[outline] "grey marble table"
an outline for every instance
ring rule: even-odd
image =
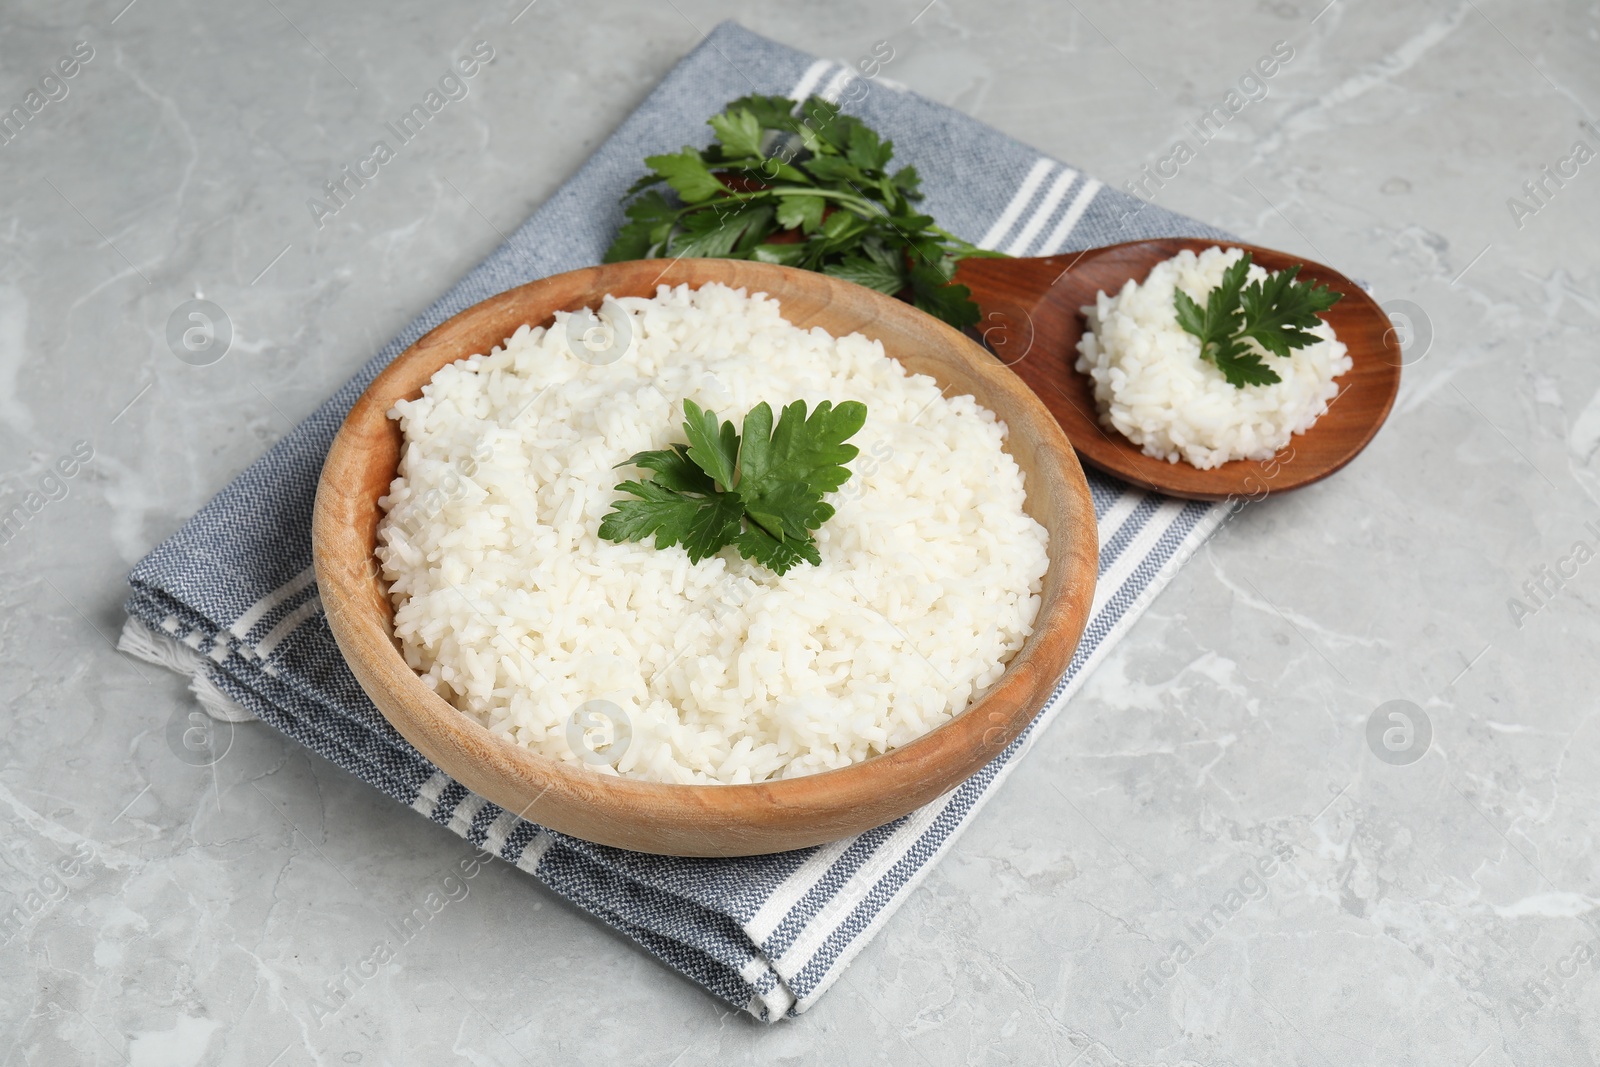
[[[519,0],[481,4],[23,0],[0,11],[0,105],[38,110],[0,143],[0,513],[21,504],[27,519],[0,534],[0,677],[9,716],[0,746],[1,1064],[702,1063],[1592,1065],[1600,1054],[1597,663],[1600,524],[1600,160],[1600,10],[1594,3],[1324,0],[813,4]],[[1162,595],[942,863],[812,1013],[770,1029],[731,1011],[510,868],[489,867],[371,978],[351,978],[332,1018],[309,1008],[391,923],[434,889],[468,846],[261,726],[239,726],[223,761],[198,768],[180,758],[190,700],[180,680],[113,651],[124,572],[522,220],[706,30],[733,14],[754,30],[828,57],[894,53],[881,74],[969,112],[1118,186],[1140,179],[1160,203],[1365,278],[1404,322],[1412,361],[1390,424],[1358,462],[1330,481],[1238,513]],[[378,124],[480,38],[494,42],[497,61],[336,216],[314,219],[305,204],[340,167],[362,157]],[[175,358],[165,336],[173,309],[197,297],[225,308],[234,332],[227,358],[202,367]],[[1227,127],[1178,166],[1172,147],[1233,90],[1246,102]],[[1242,80],[1281,41],[1294,56],[1270,81]]]

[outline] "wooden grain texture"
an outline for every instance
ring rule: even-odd
[[[1058,420],[1084,462],[1142,488],[1195,500],[1254,499],[1311,484],[1343,468],[1371,441],[1391,410],[1400,382],[1401,348],[1388,316],[1357,284],[1331,268],[1257,246],[1192,238],[1169,238],[1134,242],[1057,256],[1014,259],[971,259],[961,262],[955,280],[970,287],[984,317],[979,327],[991,349],[1033,389]],[[1306,433],[1298,435],[1271,460],[1237,460],[1206,471],[1145,455],[1136,444],[1098,421],[1091,378],[1075,369],[1076,346],[1086,326],[1079,308],[1093,303],[1099,291],[1115,294],[1129,278],[1142,282],[1155,265],[1185,249],[1197,252],[1215,246],[1249,250],[1256,264],[1273,271],[1304,262],[1300,277],[1327,285],[1345,297],[1325,316],[1352,356],[1352,369],[1336,380],[1341,389],[1328,410]]]
[[[623,263],[570,272],[515,288],[461,313],[420,339],[379,375],[351,410],[326,459],[316,499],[312,542],[319,589],[333,634],[359,683],[390,722],[431,761],[478,794],[538,824],[603,844],[665,854],[719,856],[771,853],[839,839],[891,821],[955,787],[999,753],[1039,711],[1073,655],[1090,610],[1097,570],[1097,533],[1091,498],[1073,451],[1056,420],[1021,381],[971,341],[942,323],[882,294],[810,272],[741,261],[688,259]],[[1049,530],[1049,562],[1035,631],[998,681],[961,715],[900,749],[846,768],[765,784],[688,786],[651,783],[609,775],[540,755],[495,736],[433,693],[403,661],[392,633],[392,610],[373,555],[381,497],[395,474],[402,444],[400,430],[385,414],[399,398],[414,398],[439,367],[497,345],[521,324],[550,325],[555,311],[597,306],[604,295],[652,296],[658,283],[699,285],[714,281],[766,292],[781,300],[785,316],[799,327],[821,326],[837,336],[857,330],[878,340],[910,370],[931,375],[953,395],[970,394],[1009,423],[1008,449],[1026,475],[1027,510]]]

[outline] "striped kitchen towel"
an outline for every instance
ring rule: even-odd
[[[954,234],[1009,253],[1041,255],[1158,235],[1227,236],[1122,194],[959,113],[839,63],[817,60],[725,22],[680,63],[573,177],[508,240],[362,367],[347,384],[133,569],[123,649],[191,675],[200,703],[217,718],[261,720],[478,846],[523,869],[714,993],[766,1021],[799,1014],[816,1001],[943,853],[1093,666],[1225,516],[1226,506],[1165,499],[1090,473],[1100,541],[1100,578],[1091,618],[1070,668],[1034,724],[982,771],[935,803],[857,838],[796,852],[740,859],[688,859],[631,853],[555,834],[488,803],[433,767],[378,715],[345,666],[325,622],[311,566],[310,515],[322,460],[348,408],[377,372],[422,334],[463,309],[525,281],[597,263],[622,219],[619,196],[641,174],[643,157],[709,141],[705,120],[731,99],[754,92],[835,99],[895,142],[896,161],[917,166],[927,195],[923,208]]]

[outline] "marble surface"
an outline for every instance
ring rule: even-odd
[[[0,103],[20,105],[45,76],[38,112],[0,152],[0,438],[7,509],[38,491],[28,523],[0,546],[0,675],[8,713],[0,760],[0,898],[10,910],[0,949],[0,1064],[698,1063],[1577,1065],[1600,1059],[1596,684],[1600,447],[1600,162],[1578,162],[1575,141],[1600,151],[1600,6],[1590,2],[1312,0],[815,4],[660,2],[330,5],[23,1],[0,13]],[[1239,513],[1163,594],[934,872],[810,1014],[770,1029],[729,1009],[509,868],[489,867],[326,1018],[310,1007],[469,852],[466,844],[258,725],[241,725],[214,766],[184,762],[190,702],[181,680],[112,651],[126,571],[538,205],[706,29],[732,15],[757,31],[847,61],[892,43],[884,74],[1120,185],[1158,162],[1280,40],[1295,58],[1158,192],[1158,202],[1362,277],[1411,322],[1413,359],[1391,422],[1361,459],[1332,480]],[[498,60],[347,208],[318,228],[304,202],[369,143],[375,125],[482,38]],[[199,297],[225,309],[234,337],[222,360],[176,359],[165,336],[174,309]],[[1415,729],[1373,713],[1397,700]]]

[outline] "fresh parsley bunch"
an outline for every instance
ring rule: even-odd
[[[1315,344],[1320,338],[1306,331],[1318,324],[1318,313],[1331,309],[1344,296],[1323,285],[1296,282],[1301,264],[1276,272],[1246,286],[1245,281],[1253,259],[1248,252],[1227,268],[1220,284],[1208,294],[1204,309],[1179,288],[1173,292],[1178,325],[1201,340],[1201,358],[1214,364],[1234,387],[1278,383],[1282,378],[1245,342],[1253,340],[1266,352],[1287,358],[1292,350]]]
[[[655,473],[650,480],[623,482],[614,488],[635,498],[618,500],[599,526],[599,537],[616,542],[639,541],[654,534],[657,549],[681,543],[696,563],[732,543],[743,557],[762,564],[781,575],[803,560],[817,566],[821,561],[812,532],[835,513],[821,498],[846,482],[852,473],[843,466],[858,454],[857,447],[843,443],[863,427],[867,409],[860,402],[820,403],[808,418],[806,402],[798,400],[784,408],[774,429],[772,408],[764,401],[744,416],[742,436],[730,422],[686,399],[683,428],[689,443],[636,454],[619,466],[632,464]]]
[[[649,190],[628,205],[624,223],[606,254],[604,262],[680,256],[750,259],[799,267],[839,277],[891,295],[906,295],[917,307],[960,329],[978,323],[981,314],[967,287],[951,283],[958,260],[968,256],[996,256],[948,233],[912,206],[923,198],[914,166],[889,171],[894,143],[818,96],[811,96],[798,116],[795,101],[783,97],[754,95],[735,100],[709,122],[719,138],[703,151],[686,145],[679,153],[646,157],[651,172],[636,182],[627,195]],[[677,194],[677,203],[651,187],[663,182]]]

